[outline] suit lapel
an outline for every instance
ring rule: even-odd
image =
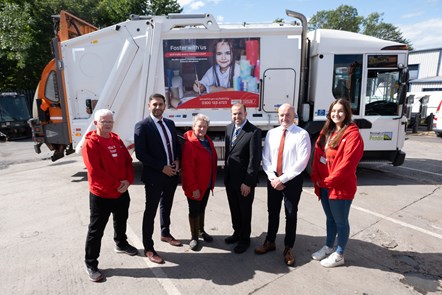
[[[249,124],[248,120],[246,123],[240,131],[239,134],[238,134],[234,144],[232,145],[231,146],[230,150],[233,150],[241,140],[245,133],[247,129],[247,125]],[[233,130],[233,126],[232,124],[232,128],[230,132],[230,137],[231,137]]]

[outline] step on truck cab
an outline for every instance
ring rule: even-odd
[[[191,128],[193,115],[203,113],[210,118],[209,134],[215,143],[220,166],[223,162],[225,126],[231,122],[230,107],[239,101],[247,107],[248,119],[265,132],[278,125],[277,108],[284,103],[293,104],[298,115],[296,123],[307,130],[314,141],[324,123],[330,103],[337,98],[344,97],[351,101],[354,116],[364,138],[366,159],[388,161],[396,165],[402,164],[405,155],[401,150],[404,144],[406,119],[403,115],[406,92],[408,51],[406,45],[349,32],[326,30],[307,31],[307,20],[302,14],[287,10],[287,15],[293,18],[293,22],[283,23],[222,25],[210,14],[170,14],[166,16],[133,16],[127,21],[61,41],[58,35],[53,42],[55,58],[42,75],[37,102],[39,109],[38,117],[34,118],[34,124],[40,132],[34,134],[37,148],[44,143],[54,150],[53,161],[75,151],[80,152],[85,133],[94,128],[93,113],[95,109],[107,108],[113,110],[115,122],[114,131],[119,134],[129,150],[133,150],[135,123],[149,115],[148,98],[153,93],[160,93],[166,96],[167,106],[164,116],[174,120],[179,132],[183,133]],[[217,62],[217,54],[225,59]]]

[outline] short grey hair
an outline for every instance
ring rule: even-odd
[[[195,126],[197,122],[202,121],[206,122],[209,127],[210,122],[209,117],[203,114],[198,114],[193,117],[193,121],[192,126]]]
[[[98,109],[100,110],[96,110],[94,114],[94,121],[99,121],[101,117],[107,116],[108,115],[112,115],[113,117],[113,112],[111,110],[107,109]]]

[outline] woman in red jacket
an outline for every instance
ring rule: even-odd
[[[191,240],[189,245],[192,250],[197,250],[199,234],[207,242],[213,241],[212,237],[204,231],[204,225],[205,209],[208,201],[210,190],[213,190],[216,179],[217,165],[217,155],[212,141],[206,133],[210,122],[208,117],[202,114],[198,114],[193,119],[193,125],[192,130],[187,131],[184,135],[185,141],[182,152],[182,187],[187,198],[189,207],[189,220],[191,232]]]
[[[319,250],[311,255],[314,260],[321,260],[321,264],[325,267],[334,267],[344,264],[344,253],[345,247],[349,239],[350,229],[348,218],[351,204],[356,192],[357,187],[356,170],[358,164],[363,155],[364,146],[363,141],[358,128],[352,121],[351,105],[347,100],[339,99],[331,103],[328,113],[326,122],[315,145],[314,158],[312,169],[311,178],[314,184],[316,195],[320,198],[323,209],[326,215],[326,223],[327,233],[326,244]],[[335,253],[333,248],[335,241],[337,235],[337,247]]]

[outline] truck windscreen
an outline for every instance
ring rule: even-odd
[[[0,96],[0,122],[23,121],[27,121],[31,117],[29,109],[27,103],[25,96]]]

